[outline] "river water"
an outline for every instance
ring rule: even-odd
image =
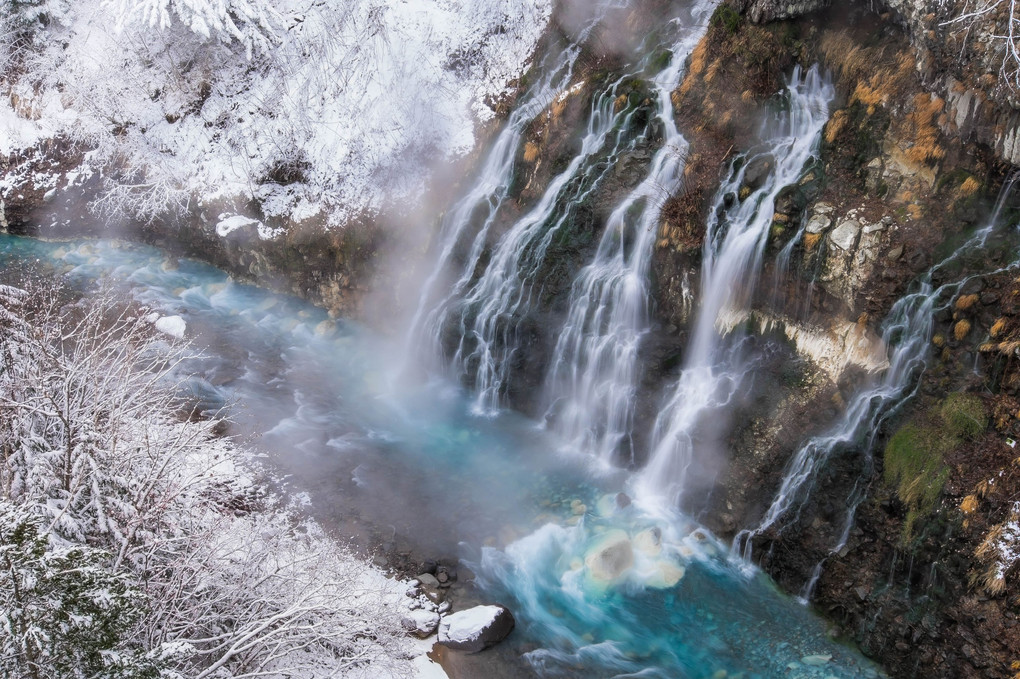
[[[401,346],[355,324],[329,319],[325,312],[302,301],[235,282],[216,268],[187,260],[171,261],[156,249],[112,241],[48,242],[0,235],[0,266],[31,261],[73,281],[113,280],[133,299],[167,316],[178,315],[187,323],[186,335],[205,356],[190,362],[192,394],[212,411],[224,406],[239,432],[269,456],[269,467],[296,493],[307,493],[315,512],[358,539],[370,533],[421,556],[458,557],[476,573],[477,598],[508,604],[517,616],[518,628],[507,644],[543,676],[614,677],[879,677],[878,671],[854,651],[828,638],[825,625],[810,610],[778,592],[766,577],[729,558],[728,549],[686,517],[618,495],[627,488],[625,475],[595,471],[586,459],[561,453],[563,443],[535,422],[508,411],[475,415],[474,395],[442,379],[395,387],[391,377]]]

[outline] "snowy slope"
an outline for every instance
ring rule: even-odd
[[[169,208],[219,198],[258,199],[266,217],[306,218],[320,214],[330,225],[341,225],[360,212],[407,204],[422,193],[436,164],[473,148],[477,123],[493,116],[490,105],[523,70],[551,13],[551,0],[349,0],[335,4],[303,0],[232,0],[228,5],[264,6],[265,14],[256,25],[231,32],[179,14],[148,10],[200,5],[159,0],[84,1],[74,4],[48,0],[49,26],[31,22],[36,38],[30,50],[0,60],[28,68],[6,70],[14,97],[0,99],[0,154],[61,132],[95,149],[88,159],[95,168],[123,167],[106,206],[147,218]]]

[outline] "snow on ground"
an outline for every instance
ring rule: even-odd
[[[41,34],[42,53],[11,86],[12,93],[39,119],[29,124],[23,112],[0,105],[0,151],[5,152],[62,131],[97,148],[90,161],[100,167],[119,160],[140,173],[123,182],[131,187],[115,195],[129,212],[148,214],[170,205],[221,198],[258,199],[265,216],[304,219],[320,214],[339,226],[359,213],[412,203],[425,189],[436,163],[467,153],[475,144],[475,126],[494,115],[489,105],[522,72],[551,14],[551,0],[435,0],[430,2],[359,0],[325,4],[311,0],[264,0],[274,19],[263,51],[232,39],[203,37],[173,19],[151,25],[127,20],[116,12],[124,4],[86,0],[72,5],[48,0],[55,18]],[[263,239],[277,234],[260,228]]]
[[[385,607],[408,614],[408,604],[411,600],[405,595],[411,585],[411,581],[392,579],[373,566],[359,572],[359,591],[380,594]],[[447,679],[447,675],[440,665],[427,657],[436,641],[435,635],[421,640],[408,635],[407,642],[410,669],[418,679]],[[354,672],[349,679],[384,679],[379,673],[379,667],[369,666],[362,673]],[[405,666],[401,665],[400,669],[407,670]]]

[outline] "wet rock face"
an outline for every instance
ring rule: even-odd
[[[829,223],[836,225],[830,230],[820,225],[830,216],[813,215],[814,225],[825,235],[823,252],[818,255],[823,259],[818,280],[829,293],[843,301],[852,313],[856,308],[858,295],[869,281],[881,254],[885,249],[890,238],[890,231],[896,230],[891,218],[884,217],[875,222],[871,222],[861,215],[862,210],[852,209],[845,214],[831,219]]]
[[[872,2],[868,7],[872,11],[884,11],[888,28],[902,27],[910,37],[914,61],[926,86],[945,101],[945,115],[938,120],[944,133],[989,145],[998,157],[1011,164],[1020,164],[1020,94],[1016,87],[1017,70],[1007,56],[1008,14],[1003,3],[987,3],[975,17],[974,5],[966,0],[885,0],[876,8]],[[751,21],[760,23],[809,15],[832,5],[828,0],[741,0],[740,9]]]
[[[752,21],[758,23],[784,19],[794,18],[829,7],[831,0],[742,0],[743,10]]]
[[[791,250],[788,271],[772,291],[757,295],[750,310],[721,329],[743,326],[781,343],[804,360],[798,375],[759,375],[770,398],[746,403],[728,431],[732,461],[720,474],[705,514],[717,534],[730,535],[760,520],[793,450],[841,413],[860,382],[881,367],[886,354],[877,333],[890,308],[930,266],[979,226],[1009,169],[999,162],[1010,143],[1020,148],[1011,118],[1004,123],[987,113],[995,103],[971,76],[946,79],[915,48],[893,15],[879,15],[863,3],[813,3],[806,9],[761,0],[744,3],[748,18],[764,21],[792,12],[824,10],[808,19],[753,27],[793,37],[803,64],[820,59],[832,68],[841,94],[824,133],[815,194],[776,204],[777,232],[766,253],[765,281],[779,251],[799,229],[802,239]],[[1020,283],[975,277],[939,312],[925,376],[909,404],[883,424],[873,450],[842,449],[828,462],[798,520],[754,544],[760,563],[788,592],[801,593],[824,559],[813,601],[846,635],[888,668],[892,676],[1010,677],[1009,664],[1020,655],[1020,611],[1014,598],[993,596],[973,582],[987,566],[976,554],[983,540],[1012,515],[1007,501],[1020,478],[1012,459],[1001,469],[1002,438],[1020,435],[1020,376],[1015,353],[1020,337]],[[690,225],[701,224],[724,161],[709,165],[702,160],[721,139],[723,149],[740,140],[726,135],[727,93],[695,77],[695,84],[677,97],[692,139],[688,194],[674,202],[684,210],[665,211],[656,262],[659,322],[680,347],[689,323],[683,294],[697,285],[700,233]],[[909,509],[883,479],[884,444],[900,424],[955,389],[976,392],[995,405],[997,437],[968,441],[950,456],[948,478],[936,515],[918,523],[913,539],[903,537]],[[846,497],[868,488],[845,546],[833,553],[846,525]],[[729,47],[711,43],[691,61],[694,74],[701,58],[706,74]],[[751,30],[743,22],[731,34],[715,33],[710,39],[734,43],[747,40]],[[1016,255],[991,251],[975,271],[994,269]],[[888,6],[933,7],[933,3],[894,0]],[[1002,497],[982,496],[993,477]],[[752,95],[736,75],[724,84]]]

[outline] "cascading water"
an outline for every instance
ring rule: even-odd
[[[495,409],[515,351],[514,325],[542,285],[535,278],[551,240],[620,158],[639,144],[660,144],[643,179],[612,212],[597,252],[569,291],[571,308],[545,382],[554,430],[608,462],[629,446],[641,340],[648,329],[648,268],[661,202],[681,180],[686,144],[676,127],[669,95],[716,2],[695,1],[661,33],[669,38],[670,58],[639,58],[634,74],[648,76],[657,113],[632,131],[633,108],[615,104],[623,79],[614,81],[595,99],[575,157],[554,177],[535,206],[508,226],[504,221],[517,156],[528,124],[569,87],[589,24],[578,40],[536,69],[541,76],[496,139],[468,193],[445,215],[435,249],[436,266],[424,284],[404,356],[439,355],[451,325],[461,333],[453,363],[479,386],[472,404],[443,379],[396,392],[383,383],[392,349],[369,332],[329,321],[321,310],[233,283],[220,272],[187,262],[172,271],[152,249],[30,243],[0,236],[0,252],[20,251],[26,260],[46,257],[87,277],[114,270],[130,279],[138,299],[183,318],[206,338],[211,355],[194,384],[212,406],[235,399],[246,406],[235,416],[279,455],[280,467],[317,492],[315,505],[353,535],[384,529],[389,551],[460,553],[473,560],[482,598],[512,603],[520,628],[507,643],[528,651],[533,667],[545,676],[764,677],[795,671],[805,676],[872,677],[878,673],[850,650],[832,641],[808,611],[776,593],[764,576],[747,579],[725,559],[726,548],[691,520],[672,512],[664,522],[621,493],[620,477],[593,476],[575,457],[548,454],[562,442],[519,416]],[[722,343],[714,328],[720,314],[744,302],[751,286],[733,286],[756,278],[777,190],[794,180],[812,153],[832,89],[814,69],[790,83],[791,111],[768,139],[776,169],[741,204],[710,225],[702,286],[705,295],[681,384],[659,424],[652,468],[636,480],[640,498],[676,495],[678,439],[692,437],[698,419],[737,384],[748,364],[728,357],[734,343]],[[730,182],[739,188],[754,153]],[[663,44],[648,50],[661,57]]]
[[[759,276],[764,248],[772,222],[775,200],[782,189],[798,180],[806,163],[816,154],[822,128],[828,118],[828,107],[834,95],[833,85],[815,66],[803,74],[796,68],[788,85],[789,109],[778,116],[762,136],[768,140],[747,154],[718,192],[708,225],[702,265],[701,304],[678,383],[656,422],[650,459],[634,484],[639,497],[645,500],[655,498],[674,507],[681,501],[690,465],[694,462],[694,441],[699,423],[707,414],[726,405],[735,394],[749,368],[740,355],[738,337],[722,338],[716,328],[721,316],[739,309],[752,293]],[[773,167],[749,195],[730,209],[748,180],[749,168],[761,169]]]
[[[461,375],[473,377],[478,411],[493,414],[501,405],[500,400],[518,343],[515,338],[516,322],[522,312],[530,308],[537,274],[554,235],[573,215],[573,206],[583,203],[597,187],[622,151],[634,143],[626,134],[634,109],[615,105],[624,77],[615,82],[594,102],[580,150],[564,171],[552,179],[536,206],[514,223],[493,249],[486,269],[459,302],[438,325],[453,322],[459,330],[460,341],[452,361],[455,368]],[[608,157],[594,167],[587,163],[596,153],[603,157],[608,142]],[[465,269],[465,278],[471,274]]]
[[[487,154],[470,189],[443,217],[436,240],[434,266],[425,281],[411,322],[403,355],[406,361],[414,358],[431,361],[442,354],[441,331],[449,307],[471,282],[475,268],[482,255],[487,236],[511,188],[515,158],[521,144],[524,130],[570,83],[582,44],[599,21],[593,20],[582,29],[577,38],[554,56],[546,56],[537,69],[539,80],[515,108]],[[470,241],[460,277],[453,282],[450,290],[440,297],[445,275],[473,225],[478,225],[477,231]],[[596,16],[612,2],[598,2],[593,12]]]
[[[994,210],[987,224],[950,255],[930,269],[917,283],[917,290],[897,300],[883,324],[882,341],[891,349],[888,368],[877,381],[858,391],[850,401],[838,422],[827,433],[808,439],[792,457],[775,497],[757,526],[741,532],[734,540],[733,549],[747,561],[751,560],[753,538],[776,526],[782,520],[792,521],[788,514],[799,509],[810,492],[818,472],[837,450],[853,447],[862,451],[865,471],[870,470],[872,448],[882,422],[913,396],[927,360],[935,315],[949,305],[970,278],[966,278],[936,286],[933,281],[937,275],[969,255],[982,251],[992,235],[999,229],[1003,207],[1018,180],[1014,175],[1004,186]],[[839,551],[847,540],[856,508],[864,495],[858,490],[848,501],[849,507],[841,536],[831,551]],[[999,271],[1020,267],[1019,260]]]
[[[647,323],[645,284],[650,246],[655,237],[658,208],[678,180],[686,144],[675,127],[669,98],[686,60],[701,34],[715,0],[702,0],[673,22],[664,33],[674,35],[667,44],[646,49],[634,72],[613,82],[593,103],[579,151],[550,182],[536,206],[512,224],[492,248],[482,274],[476,273],[486,242],[509,183],[513,154],[499,146],[505,158],[498,166],[505,173],[500,201],[496,202],[474,240],[450,292],[428,313],[419,308],[411,335],[426,334],[432,347],[441,347],[444,328],[455,327],[459,341],[451,361],[454,372],[474,384],[478,412],[492,413],[500,407],[508,376],[519,348],[517,329],[521,316],[533,303],[537,275],[555,234],[575,217],[576,208],[588,201],[627,150],[652,143],[651,136],[664,136],[647,178],[613,213],[594,266],[597,271],[588,287],[601,288],[617,303],[585,315],[598,319],[613,307],[610,331],[598,343],[602,356],[590,362],[571,348],[570,341],[560,343],[549,383],[561,386],[569,360],[593,371],[606,370],[606,356],[615,355],[623,387],[600,383],[600,392],[612,395],[612,412],[626,412],[626,395],[631,394],[637,343]],[[630,102],[620,106],[620,86],[648,74],[662,49],[669,47],[670,57],[665,66],[650,75],[658,114],[644,124],[636,136],[631,129],[636,110]],[[444,226],[443,247],[436,271],[449,264],[450,256],[470,219],[473,207],[487,189],[475,189],[451,214],[456,227]],[[575,407],[561,420],[567,430],[583,428],[571,414],[584,409]],[[573,338],[582,335],[585,328],[567,322]],[[439,274],[434,273],[425,286],[430,290]],[[621,438],[618,431],[604,439]],[[628,421],[626,413],[615,419]],[[641,215],[634,220],[635,207]],[[578,382],[572,392],[580,393]]]
[[[664,133],[663,145],[652,158],[647,176],[611,213],[592,263],[583,269],[572,285],[568,316],[560,334],[546,380],[547,419],[572,448],[590,453],[608,463],[620,458],[633,462],[632,440],[639,346],[648,329],[648,274],[652,246],[657,237],[659,213],[664,201],[680,184],[688,143],[677,128],[670,96],[679,81],[688,57],[701,37],[704,23],[716,2],[697,2],[690,10],[689,23],[677,24],[682,29],[673,47],[669,64],[652,79],[658,104],[657,119]]]

